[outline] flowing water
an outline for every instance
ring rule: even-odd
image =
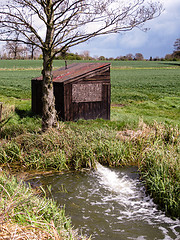
[[[163,239],[167,240],[174,239],[180,239],[180,221],[166,217],[163,212],[161,212],[149,197],[145,195],[145,190],[142,183],[139,179],[138,173],[135,167],[115,169],[110,169],[97,164],[97,171],[81,172],[70,172],[63,174],[56,174],[48,177],[40,176],[32,181],[36,184],[50,185],[53,198],[63,207],[65,204],[66,215],[69,215],[75,228],[79,228],[83,234],[88,236],[92,235],[92,239],[101,240],[124,240],[129,239],[146,240]]]

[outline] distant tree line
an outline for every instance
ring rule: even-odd
[[[1,59],[38,59],[40,56],[40,49],[39,49],[34,45],[25,45],[21,44],[17,41],[7,41],[5,45],[3,47],[1,54],[0,53]]]
[[[42,59],[42,55],[39,49],[34,45],[27,45],[19,44],[18,41],[7,41],[3,48],[1,55],[0,53],[1,59]],[[125,55],[126,56],[118,56],[115,58],[111,57],[107,59],[104,55],[99,57],[97,56],[91,57],[89,51],[85,51],[81,54],[76,53],[72,53],[68,50],[70,49],[65,49],[64,51],[58,54],[55,58],[55,59],[62,60],[94,60],[107,61],[105,60],[112,61],[141,61],[145,60],[144,57],[142,53],[137,53],[134,55],[130,53]],[[147,59],[146,60],[153,61],[176,61],[180,60],[180,38],[177,38],[175,42],[173,46],[174,46],[174,50],[172,54],[166,54],[164,58],[159,58],[158,56]],[[18,33],[17,35],[17,40],[18,38]]]

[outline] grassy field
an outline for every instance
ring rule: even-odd
[[[180,217],[180,191],[179,187],[180,177],[180,73],[180,66],[179,62],[140,62],[136,61],[128,62],[111,62],[111,84],[112,88],[111,97],[111,121],[106,121],[101,119],[93,120],[72,122],[60,123],[60,128],[49,133],[41,134],[41,118],[32,115],[31,110],[31,79],[41,74],[42,61],[20,60],[21,61],[0,60],[0,101],[3,102],[3,117],[0,123],[0,167],[10,173],[15,173],[20,170],[23,171],[35,170],[44,171],[51,170],[60,171],[70,169],[74,169],[78,170],[87,167],[89,168],[94,166],[95,161],[111,166],[138,165],[142,177],[147,187],[147,191],[162,208],[165,212],[173,217]],[[54,69],[63,66],[65,62],[56,60],[54,63]]]
[[[135,61],[113,61],[111,64],[111,82],[112,86],[111,97],[112,106],[111,111],[111,121],[118,121],[122,123],[127,123],[132,126],[136,126],[140,118],[144,120],[147,123],[151,123],[155,120],[159,122],[164,122],[172,124],[179,124],[180,114],[180,66],[179,62],[151,62],[141,61],[143,62]],[[40,60],[33,61],[29,60],[21,60],[17,61],[11,60],[0,60],[0,101],[7,102],[12,102],[18,99],[31,99],[31,78],[41,75],[42,61]],[[64,61],[56,60],[54,62],[54,69],[64,65]],[[68,64],[72,64],[71,60]]]

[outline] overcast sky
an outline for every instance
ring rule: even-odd
[[[90,56],[94,57],[95,56],[116,57],[125,55],[131,53],[134,55],[136,53],[142,53],[144,57],[148,59],[152,56],[153,58],[158,57],[164,57],[168,53],[172,53],[174,49],[173,50],[173,45],[176,39],[180,37],[180,0],[160,0],[163,4],[165,9],[161,16],[146,23],[144,27],[150,28],[150,31],[144,32],[136,28],[132,31],[121,34],[113,34],[105,36],[96,37],[88,42],[77,46],[71,49],[71,52],[76,52],[80,54],[87,50],[90,52]],[[0,42],[0,49],[2,45]],[[156,1],[158,0],[151,0]],[[5,0],[0,0],[1,1]]]
[[[173,45],[176,39],[180,37],[180,0],[161,0],[163,3],[165,9],[161,16],[146,23],[145,26],[151,29],[146,32],[136,29],[124,34],[115,34],[107,36],[103,36],[95,38],[86,43],[74,47],[71,51],[81,53],[86,50],[88,50],[91,56],[99,56],[112,57],[123,56],[130,53],[134,54],[137,53],[142,53],[144,57],[148,59],[152,56],[153,58],[157,57],[164,57],[168,53],[172,53],[174,49],[173,50]]]

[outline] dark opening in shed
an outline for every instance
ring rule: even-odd
[[[80,119],[95,119],[97,118],[110,119],[110,97],[111,93],[110,76],[110,63],[91,62],[93,63],[76,63],[68,65],[67,69],[63,68],[53,71],[53,81],[55,100],[55,106],[58,116],[60,120],[68,121],[72,121]],[[32,111],[36,114],[42,115],[42,76],[37,78],[32,79]]]

